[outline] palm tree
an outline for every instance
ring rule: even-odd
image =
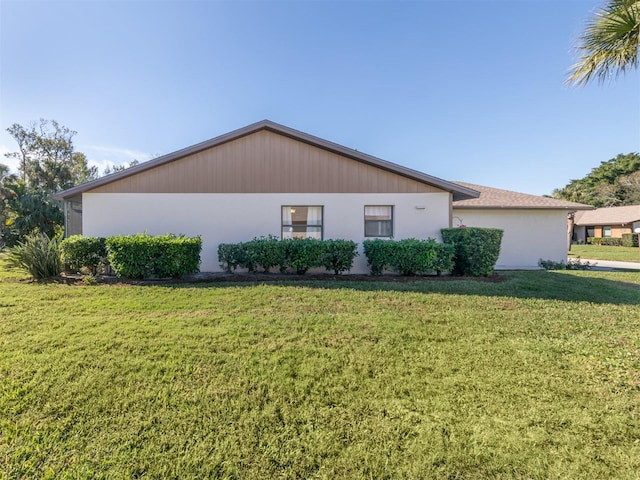
[[[607,4],[600,10],[596,12],[594,17],[588,23],[584,33],[580,38],[580,44],[578,48],[580,55],[580,59],[571,69],[567,83],[575,85],[583,85],[595,78],[601,83],[610,78],[638,66],[638,56],[640,44],[640,0],[607,0]]]

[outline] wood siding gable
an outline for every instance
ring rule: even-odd
[[[229,141],[182,157],[136,174],[124,177],[89,190],[86,193],[401,193],[444,192],[444,190],[399,174],[265,129]]]

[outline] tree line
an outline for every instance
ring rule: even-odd
[[[552,196],[555,198],[582,203],[598,207],[606,207],[632,205],[640,205],[640,154],[635,153],[620,154],[608,161],[604,161],[583,178],[571,180],[565,187],[554,190]]]
[[[17,174],[11,173],[7,165],[0,163],[0,246],[5,245],[12,246],[24,239],[29,233],[40,232],[52,237],[61,233],[64,225],[64,215],[62,203],[52,198],[54,193],[97,178],[99,174],[98,168],[89,164],[86,155],[75,150],[73,138],[77,133],[53,120],[41,119],[26,126],[15,123],[6,129],[17,144],[18,150],[4,155],[17,161],[18,167]],[[105,169],[105,174],[124,169],[125,165]],[[135,159],[129,166],[136,165]]]

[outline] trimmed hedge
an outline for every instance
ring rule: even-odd
[[[63,262],[72,270],[77,272],[86,269],[95,275],[99,266],[105,264],[107,255],[105,238],[97,237],[87,237],[80,235],[73,235],[61,241],[61,247]]]
[[[638,247],[639,245],[639,240],[640,234],[636,233],[624,233],[626,234],[622,234],[622,246],[629,247]]]
[[[409,276],[434,272],[440,276],[440,272],[452,270],[453,266],[454,249],[452,245],[442,244],[433,239],[422,240],[411,238],[397,241],[377,239],[363,241],[364,252],[372,275],[380,275],[386,270],[390,269],[403,275]]]
[[[357,244],[351,241],[338,239],[323,241],[309,238],[280,240],[273,236],[255,238],[249,242],[219,244],[217,251],[220,265],[227,273],[232,273],[238,268],[244,268],[252,272],[260,270],[266,272],[276,267],[283,273],[290,269],[302,275],[312,268],[322,267],[337,274],[350,270],[357,255]]]
[[[190,273],[194,273],[199,270],[202,242],[201,237],[188,237],[169,234],[158,236],[152,236],[144,234],[114,236],[106,239],[107,257],[112,269],[117,276],[131,278],[177,278]]]
[[[455,251],[454,260],[454,267],[452,273],[458,275],[481,276],[487,276],[492,273],[500,253],[500,247],[503,234],[503,230],[492,228],[466,227],[458,227],[456,228],[446,228],[441,230],[443,241],[454,246]]]
[[[622,246],[622,238],[604,237],[587,237],[587,244],[595,245],[618,246]]]
[[[324,249],[321,263],[327,271],[333,271],[335,275],[348,271],[352,268],[354,259],[358,254],[357,250],[358,246],[356,242],[348,240],[338,239],[328,240],[323,242]]]

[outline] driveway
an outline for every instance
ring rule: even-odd
[[[588,262],[593,265],[592,269],[599,270],[636,270],[640,271],[640,263],[632,262],[611,261],[607,260],[596,260],[580,258],[581,263]]]

